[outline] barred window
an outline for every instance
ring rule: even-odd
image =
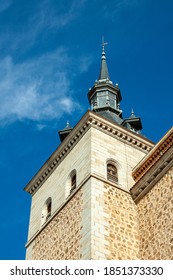
[[[118,183],[118,173],[117,168],[114,164],[110,163],[108,163],[107,166],[107,179],[112,182],[117,183]]]

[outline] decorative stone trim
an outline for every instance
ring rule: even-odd
[[[83,117],[70,133],[51,156],[38,172],[31,180],[24,189],[26,191],[32,195],[36,192],[52,173],[71,150],[78,142],[84,135],[89,128],[93,127],[118,139],[131,145],[136,147],[136,148],[141,150],[147,154],[153,147],[153,143],[147,139],[141,136],[136,134],[121,126],[109,121],[95,113],[88,110]]]
[[[25,188],[24,190],[28,192],[32,195],[36,192],[52,173],[70,151],[77,143],[88,129],[89,127],[89,122],[85,122],[76,132],[75,134],[71,136],[71,133],[67,138],[69,139],[65,139],[57,149],[39,171],[36,175],[28,184]],[[76,130],[75,127],[74,130]]]
[[[92,127],[95,127],[100,130],[112,135],[112,136],[121,141],[125,142],[134,146],[139,149],[145,151],[143,152],[147,153],[153,148],[154,144],[154,143],[147,139],[142,136],[130,131],[127,129],[119,125],[112,123],[114,122],[109,121],[95,113],[92,112],[89,119],[89,122]]]
[[[155,147],[144,159],[135,169],[132,174],[133,177],[136,182],[138,182],[147,172],[166,152],[170,149],[173,144],[173,129],[171,129],[163,138]],[[164,139],[164,143],[163,141]]]
[[[135,203],[138,203],[150,190],[163,176],[173,165],[173,145],[168,151],[167,149],[167,154],[165,151],[164,155],[157,160],[157,163],[150,165],[150,170],[147,171],[149,172],[145,172],[145,175],[139,180],[137,182],[131,189],[130,191],[133,199],[134,199]]]

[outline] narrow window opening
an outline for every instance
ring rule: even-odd
[[[51,200],[47,205],[47,211],[46,222],[48,220],[51,215],[51,207],[52,205]]]
[[[74,174],[71,178],[71,188],[70,192],[72,192],[76,187],[76,174]]]
[[[51,217],[52,207],[52,199],[49,197],[44,204],[41,215],[41,226]]]
[[[107,178],[110,182],[111,181],[115,183],[118,183],[118,174],[116,166],[110,163],[108,164],[107,165]]]

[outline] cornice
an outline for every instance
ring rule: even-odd
[[[130,191],[132,196],[132,197],[136,204],[137,203],[152,189],[152,187],[156,185],[156,184],[164,175],[173,165],[173,145],[169,150],[160,157],[157,162],[150,167],[150,171],[149,169],[140,180],[132,187]]]
[[[57,167],[81,138],[86,132],[89,128],[88,116],[88,112],[87,112],[80,121],[73,129],[71,132],[53,153],[36,174],[26,186],[24,189],[25,191],[30,193],[32,195],[36,194],[35,193],[42,185],[48,178]]]
[[[24,190],[32,195],[37,191],[48,178],[57,167],[67,155],[79,141],[84,135],[88,130],[91,126],[103,132],[108,134],[117,139],[142,151],[147,154],[153,147],[153,143],[147,139],[137,134],[132,132],[127,129],[108,120],[91,111],[87,111],[86,113],[77,124],[70,133],[45,163],[37,173],[31,180],[24,189]]]
[[[154,165],[155,165],[158,160],[172,147],[173,143],[173,128],[171,128],[166,134],[155,146],[147,156],[143,158],[141,162],[135,167],[132,173],[132,175],[135,181],[138,182],[148,171]]]
[[[138,149],[141,150],[147,154],[153,147],[154,145],[154,143],[148,139],[139,134],[135,133],[120,125],[114,123],[96,113],[92,112],[90,117],[89,120],[90,123],[92,127],[94,127],[100,130],[105,132],[105,133],[109,134],[115,138],[116,138],[121,141],[133,146]]]

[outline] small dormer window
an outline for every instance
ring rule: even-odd
[[[114,164],[110,163],[108,163],[107,166],[107,180],[108,180],[114,183],[118,183],[118,173],[117,168]]]

